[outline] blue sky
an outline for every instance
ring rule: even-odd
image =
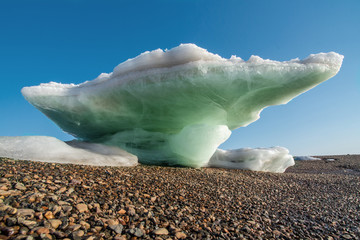
[[[286,105],[271,107],[264,110],[259,120],[246,127],[234,131],[231,137],[222,147],[227,148],[284,146],[288,148],[293,155],[301,155],[360,153],[360,114],[359,110],[360,94],[360,1],[356,0],[334,1],[330,0],[274,1],[261,1],[169,0],[139,1],[135,0],[121,1],[61,0],[43,1],[37,0],[29,1],[0,1],[0,108],[0,136],[46,135],[65,140],[72,139],[25,100],[20,93],[22,87],[53,81],[65,83],[78,83],[93,79],[102,72],[111,72],[116,65],[147,50],[171,48],[183,43],[194,43],[226,58],[236,55],[246,60],[252,55],[282,61],[298,57],[303,59],[312,53],[335,51],[345,56],[342,68],[337,76],[296,98]]]

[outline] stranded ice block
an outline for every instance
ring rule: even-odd
[[[172,49],[164,51],[160,49],[144,53],[115,67],[113,72],[100,74],[96,79],[79,84],[63,84],[52,82],[22,89],[22,93],[27,100],[64,130],[81,140],[117,146],[138,156],[140,162],[148,164],[162,164],[198,167],[207,165],[218,146],[230,136],[231,130],[245,126],[257,120],[261,111],[267,106],[285,104],[293,98],[335,75],[341,67],[343,56],[334,52],[314,54],[303,60],[296,59],[283,62],[263,59],[253,55],[247,62],[233,55],[230,59],[223,58],[193,44],[182,44]]]

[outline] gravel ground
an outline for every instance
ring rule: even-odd
[[[286,173],[281,174],[209,168],[198,169],[146,166],[141,165],[133,168],[109,167],[100,167],[20,161],[0,158],[0,239],[176,239],[360,239],[360,156],[324,156],[322,161],[303,161],[288,169]],[[335,161],[324,160],[336,157]]]

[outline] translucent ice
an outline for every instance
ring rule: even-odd
[[[26,136],[22,137],[0,137],[0,156],[5,157],[22,160],[28,160],[48,162],[65,163],[104,166],[133,166],[137,165],[137,157],[122,150],[116,147],[101,145],[103,144],[88,143],[76,141],[72,141],[66,143],[52,137],[40,136]]]
[[[247,62],[234,56],[229,59],[220,57],[192,44],[183,44],[168,51],[157,50],[144,53],[117,66],[112,73],[102,74],[94,80],[77,85],[71,84],[49,83],[38,86],[22,88],[22,92],[27,100],[51,119],[65,131],[82,140],[118,146],[138,156],[141,163],[179,165],[198,167],[206,165],[218,146],[230,136],[232,130],[249,124],[258,119],[261,110],[270,105],[285,104],[293,98],[335,75],[341,67],[343,56],[333,52],[311,55],[303,60],[294,60],[283,62],[262,59],[253,55]]]

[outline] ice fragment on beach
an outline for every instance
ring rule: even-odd
[[[29,160],[47,162],[66,163],[103,166],[133,166],[137,165],[137,157],[117,147],[107,146],[100,144],[80,142],[79,141],[63,142],[53,137],[39,136],[25,136],[23,137],[0,137],[0,156],[21,160]]]
[[[321,160],[321,158],[319,158],[308,156],[298,156],[294,157],[294,160],[299,161],[308,161],[317,160]]]
[[[208,164],[209,167],[234,168],[241,169],[246,169],[255,171],[278,172],[283,172],[290,166],[294,165],[293,157],[289,155],[289,151],[285,148],[281,147],[273,147],[271,148],[246,148],[231,150],[226,150],[218,149],[215,153],[211,158]]]
[[[230,136],[230,131],[247,125],[257,120],[261,111],[267,106],[285,104],[293,98],[335,75],[341,67],[343,56],[333,52],[311,55],[303,60],[296,59],[283,62],[265,60],[257,56],[252,56],[247,62],[237,57],[226,59],[211,53],[193,44],[182,44],[177,47],[167,51],[158,50],[146,52],[115,67],[113,72],[108,74],[104,73],[94,80],[77,85],[73,84],[48,83],[22,89],[22,93],[27,100],[57,124],[65,131],[82,140],[118,146],[138,156],[140,162],[150,164],[160,164],[179,165],[196,167],[205,166],[220,144]]]

